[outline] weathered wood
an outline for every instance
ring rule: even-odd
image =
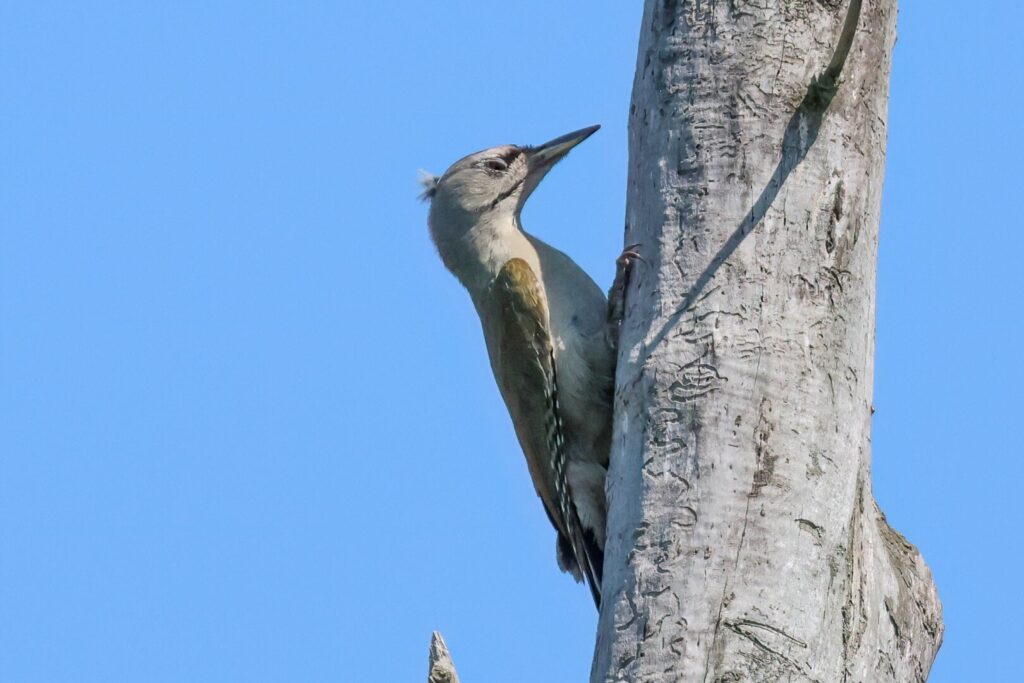
[[[429,656],[429,662],[428,683],[460,683],[446,644],[440,633],[434,631],[432,635]]]
[[[650,267],[638,266],[631,281],[620,347],[603,604],[591,682],[634,681],[738,682],[743,681],[924,681],[942,638],[941,607],[929,572],[916,549],[888,525],[872,499],[870,468],[876,257],[884,160],[890,58],[895,37],[896,1],[799,0],[646,0],[630,118],[630,152],[626,244],[638,243]]]

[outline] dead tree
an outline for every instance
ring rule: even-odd
[[[876,257],[885,150],[888,86],[897,0],[782,0],[756,4],[745,0],[648,0],[645,5],[630,114],[630,154],[626,243],[639,243],[653,266],[637,269],[629,294],[616,382],[615,437],[609,481],[610,511],[602,608],[592,682],[633,681],[800,681],[841,682],[925,681],[942,638],[941,608],[930,573],[916,549],[888,525],[872,496],[870,472]]]

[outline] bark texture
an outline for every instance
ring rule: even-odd
[[[609,482],[610,511],[602,609],[592,681],[683,681],[727,683],[746,681],[925,681],[942,637],[941,607],[929,572],[917,550],[887,524],[871,493],[870,463],[876,264],[891,52],[895,40],[896,0],[788,0],[646,0],[631,111],[626,244],[637,243],[650,265],[638,264],[628,292],[617,379],[615,436]]]

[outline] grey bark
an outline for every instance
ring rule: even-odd
[[[887,524],[871,493],[870,463],[876,263],[891,53],[895,38],[896,1],[798,0],[646,0],[630,116],[630,152],[626,244],[638,243],[650,266],[638,264],[628,291],[618,370],[603,601],[591,682],[634,681],[771,681],[925,681],[942,638],[941,607],[929,572],[917,550]]]

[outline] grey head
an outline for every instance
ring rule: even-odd
[[[506,145],[486,149],[469,155],[457,161],[440,177],[427,176],[422,180],[425,190],[422,197],[431,202],[430,223],[432,232],[466,230],[479,223],[507,217],[516,219],[527,199],[550,169],[574,147],[598,130],[600,126],[596,125],[572,132],[535,147]]]

